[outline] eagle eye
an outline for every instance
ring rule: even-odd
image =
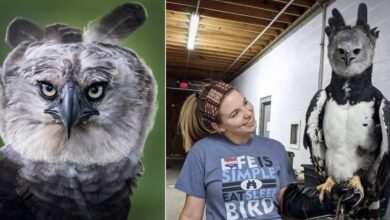
[[[96,101],[102,99],[104,95],[106,86],[106,83],[97,83],[90,85],[87,89],[87,95],[88,99],[93,100],[91,101]]]
[[[359,48],[355,49],[354,48],[353,52],[356,56],[357,55],[360,53],[361,49]]]
[[[55,98],[57,94],[57,90],[51,83],[45,82],[39,82],[41,95],[45,98],[48,99],[53,99]]]

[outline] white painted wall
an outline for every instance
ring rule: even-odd
[[[310,101],[317,90],[320,55],[320,47],[322,23],[322,15],[318,12],[311,16],[299,27],[289,34],[242,74],[231,83],[239,90],[254,104],[257,121],[259,121],[259,108],[260,98],[272,96],[270,137],[280,141],[285,145],[287,150],[295,152],[294,169],[301,169],[301,164],[310,164],[309,151],[304,149],[302,142],[306,111]],[[378,26],[380,33],[377,43],[374,64],[373,83],[388,99],[390,96],[390,0],[366,0],[368,8],[368,23],[373,27]],[[326,9],[329,17],[333,8],[338,8],[343,15],[347,24],[355,24],[358,5],[361,1],[337,0]],[[290,122],[301,121],[300,150],[289,149]],[[329,83],[331,75],[331,68],[327,58],[327,49],[325,55],[323,88]]]

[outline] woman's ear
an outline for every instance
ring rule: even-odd
[[[221,125],[217,123],[213,122],[212,121],[211,126],[217,133],[221,133],[225,132],[225,128]]]

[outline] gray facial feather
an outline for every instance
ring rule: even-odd
[[[151,71],[138,56],[135,52],[112,44],[108,44],[91,41],[86,42],[73,38],[69,41],[64,41],[64,36],[70,33],[77,36],[77,31],[67,28],[65,32],[60,32],[60,28],[53,28],[51,35],[46,28],[45,38],[35,41],[19,41],[19,45],[10,53],[4,63],[0,84],[0,131],[3,138],[21,157],[33,161],[43,161],[51,163],[75,163],[83,165],[98,164],[103,165],[129,158],[138,161],[142,155],[145,139],[152,126],[156,108],[156,84]],[[105,95],[101,100],[88,104],[99,113],[81,121],[74,125],[69,140],[61,120],[45,112],[46,109],[61,102],[61,99],[48,100],[41,96],[39,82],[50,82],[61,94],[67,82],[74,82],[80,87],[80,91],[85,91],[91,84],[101,82],[107,83]],[[133,27],[119,25],[113,33],[106,34],[107,42],[117,42],[118,38],[123,38],[140,25],[131,17]],[[146,16],[144,9],[138,5],[132,9],[139,9]],[[111,15],[105,17],[107,23]],[[133,11],[137,16],[140,12]],[[64,27],[59,25],[50,27]],[[118,33],[127,33],[122,36]]]
[[[343,18],[340,12],[336,9],[332,9],[332,16],[329,20],[329,26],[324,29],[329,38],[328,51],[328,56],[333,70],[337,74],[347,77],[354,76],[361,73],[371,65],[372,65],[375,51],[375,42],[379,35],[379,31],[376,30],[376,28],[370,29],[370,27],[367,23],[367,6],[363,3],[359,5],[356,27],[346,26]]]

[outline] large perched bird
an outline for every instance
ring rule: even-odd
[[[321,200],[325,192],[329,192],[335,184],[344,184],[355,189],[362,194],[364,199],[356,209],[358,218],[365,218],[376,219],[386,211],[390,189],[389,180],[390,165],[389,146],[390,104],[378,89],[373,86],[371,81],[376,40],[380,34],[375,28],[371,29],[367,22],[367,6],[360,3],[356,25],[351,27],[346,25],[341,14],[337,9],[333,9],[329,24],[325,31],[329,39],[328,50],[328,56],[332,69],[332,75],[330,83],[326,88],[317,92],[311,102],[306,115],[306,125],[304,137],[305,146],[310,148],[311,158],[317,172],[325,183],[317,187],[320,192]]]
[[[4,157],[0,163],[0,219],[94,219],[126,219],[130,206],[129,196],[136,183],[136,177],[142,174],[143,170],[140,160],[145,139],[153,123],[155,111],[156,83],[151,71],[133,50],[118,46],[121,41],[143,24],[146,19],[146,12],[142,5],[128,3],[118,7],[91,25],[83,36],[79,30],[63,24],[57,24],[41,28],[27,19],[17,18],[10,23],[7,30],[6,41],[13,49],[6,59],[1,72],[0,85],[0,134],[6,146],[1,149]]]

